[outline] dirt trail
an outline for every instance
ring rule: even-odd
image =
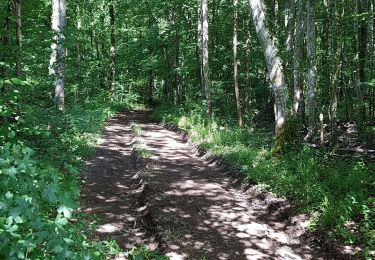
[[[178,134],[152,122],[149,111],[129,111],[112,118],[106,126],[96,152],[91,161],[86,184],[82,191],[82,206],[85,212],[97,214],[102,220],[97,231],[99,238],[116,239],[122,247],[127,248],[142,243],[167,255],[173,259],[332,259],[320,249],[309,244],[303,239],[304,231],[303,224],[306,219],[302,214],[294,216],[285,201],[271,197],[263,192],[257,192],[257,188],[250,188],[251,192],[243,192],[235,186],[228,174],[227,167],[216,166],[196,155],[190,145],[182,140]],[[130,122],[136,122],[142,129],[141,138],[146,142],[146,149],[152,153],[151,158],[134,166],[134,157],[132,153],[133,134],[130,128]]]

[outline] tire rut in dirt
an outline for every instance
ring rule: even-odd
[[[136,147],[133,147],[132,152],[132,165],[137,171],[133,178],[137,183],[138,186],[136,190],[137,210],[140,214],[137,220],[143,228],[147,233],[148,239],[152,244],[151,249],[159,251],[163,246],[163,241],[158,224],[153,215],[156,210],[156,205],[153,205],[152,201],[148,200],[150,196],[150,186],[148,178],[149,170],[149,160],[140,156],[138,152]]]

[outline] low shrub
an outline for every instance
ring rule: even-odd
[[[60,113],[53,107],[34,105],[32,101],[27,99],[30,89],[34,89],[36,83],[29,79],[24,81],[16,78],[4,82],[6,95],[0,95],[0,245],[0,259],[106,259],[109,255],[118,253],[119,249],[114,241],[90,241],[87,237],[95,230],[96,220],[79,212],[78,202],[80,187],[80,173],[85,161],[92,152],[105,121],[115,111],[104,95],[99,95],[86,102],[72,106],[68,105],[65,114]]]

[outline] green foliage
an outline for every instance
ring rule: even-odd
[[[134,135],[136,136],[140,136],[141,132],[142,131],[140,126],[138,124],[132,123],[131,125],[131,129]]]
[[[0,251],[3,256],[10,259],[31,259],[44,258],[53,256],[60,259],[78,259],[89,258],[96,259],[103,258],[107,248],[99,243],[88,243],[85,230],[87,226],[83,224],[83,216],[75,212],[78,207],[76,201],[79,194],[79,187],[77,181],[77,172],[68,168],[67,172],[63,175],[52,167],[41,167],[31,159],[33,152],[30,148],[6,142],[0,149],[0,190],[1,194],[0,201]],[[74,216],[78,224],[73,224],[68,221]]]
[[[149,151],[149,150],[142,148],[137,148],[136,147],[135,152],[137,156],[138,157],[144,159],[148,159],[153,155],[152,152]]]
[[[298,149],[293,149],[293,139],[288,139],[289,150],[284,150],[276,156],[271,148],[272,138],[272,132],[250,127],[242,129],[234,125],[226,125],[222,120],[215,118],[207,120],[201,110],[195,110],[180,108],[179,110],[166,107],[158,107],[154,112],[154,116],[157,120],[174,125],[188,132],[192,140],[206,150],[227,160],[243,172],[247,181],[251,183],[257,183],[265,185],[271,191],[296,203],[302,211],[307,212],[313,216],[310,224],[311,228],[323,228],[333,231],[333,234],[344,239],[347,243],[362,243],[364,251],[373,247],[374,233],[374,203],[370,193],[374,183],[374,177],[369,169],[359,161],[336,160],[330,155],[325,152],[305,147]],[[351,232],[347,224],[352,222],[358,226],[359,231],[355,233]],[[297,137],[294,133],[290,136]]]
[[[149,251],[144,245],[141,245],[141,246],[133,248],[132,250],[128,252],[128,259],[131,260],[168,260],[169,258],[165,256],[158,255],[157,252],[153,251]]]
[[[8,95],[0,95],[0,120],[1,124],[0,169],[0,258],[13,259],[43,259],[50,257],[61,259],[104,259],[107,255],[119,253],[119,247],[113,242],[91,242],[86,238],[95,228],[95,222],[88,221],[89,217],[78,212],[79,180],[79,170],[94,148],[104,123],[114,111],[111,104],[104,95],[100,95],[80,105],[68,106],[64,115],[51,108],[36,106],[29,98],[30,89],[38,91],[36,82],[30,79],[24,80],[13,78],[4,82],[3,89]]]

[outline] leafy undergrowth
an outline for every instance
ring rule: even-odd
[[[264,184],[268,190],[276,194],[287,198],[299,206],[300,210],[307,213],[311,216],[310,229],[324,229],[333,238],[339,238],[350,244],[357,244],[361,246],[363,255],[370,258],[369,252],[374,249],[374,205],[375,201],[372,193],[374,189],[374,177],[370,174],[374,172],[374,165],[366,165],[358,160],[346,160],[332,156],[326,152],[306,147],[301,147],[282,155],[272,156],[271,148],[272,140],[272,132],[247,127],[242,129],[227,123],[215,117],[211,119],[206,119],[203,112],[197,109],[182,108],[178,109],[163,106],[155,109],[153,114],[154,118],[162,122],[172,124],[187,132],[194,143],[213,154],[222,157],[240,169],[245,175],[245,179],[252,183]]]
[[[97,219],[79,212],[78,201],[79,197],[81,172],[85,161],[93,151],[96,141],[107,118],[121,108],[129,108],[128,104],[118,105],[113,105],[105,95],[99,94],[95,97],[78,103],[68,104],[64,114],[57,112],[49,100],[44,103],[38,100],[38,106],[33,104],[33,99],[29,96],[36,89],[36,82],[28,80],[11,79],[1,83],[0,88],[5,94],[0,96],[0,259],[105,259],[109,255],[119,253],[119,248],[114,241],[89,241],[88,237],[95,229]]]
[[[165,256],[160,255],[153,251],[149,251],[144,245],[140,245],[139,247],[136,247],[129,251],[127,255],[129,260],[168,260],[169,258]]]

